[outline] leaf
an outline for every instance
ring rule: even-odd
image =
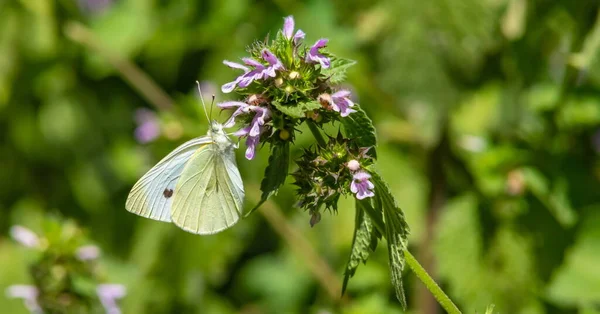
[[[581,220],[581,224],[578,230],[574,245],[566,252],[563,264],[556,270],[547,288],[546,294],[551,302],[563,306],[575,306],[580,305],[587,306],[591,306],[597,303],[600,298],[600,269],[597,264],[600,259],[600,219],[600,205],[593,205],[588,208]]]
[[[355,221],[355,229],[354,233],[351,253],[346,267],[342,289],[342,295],[345,292],[349,279],[354,275],[356,270],[361,262],[365,265],[371,253],[375,251],[378,241],[381,237],[381,234],[374,225],[369,215],[365,215],[365,211],[363,203],[367,203],[370,208],[369,199],[363,200],[356,200],[355,205],[356,216]]]
[[[295,104],[289,105],[279,103],[273,100],[272,105],[284,114],[289,116],[293,118],[301,118],[305,117],[305,113],[321,108],[321,104],[317,101],[300,102]]]
[[[353,109],[357,111],[340,120],[343,126],[347,137],[355,140],[360,147],[374,147],[369,150],[369,154],[373,157],[376,158],[375,146],[377,145],[376,131],[372,121],[357,103],[353,108]]]
[[[330,56],[331,64],[329,68],[321,70],[321,74],[329,78],[330,83],[339,83],[345,80],[346,75],[346,71],[352,66],[356,64],[356,61],[348,59],[343,58],[339,58],[335,56]]]
[[[258,204],[245,215],[245,218],[252,213],[269,198],[273,195],[276,194],[279,188],[285,181],[288,174],[289,160],[289,142],[285,142],[284,144],[273,146],[271,154],[268,161],[268,165],[265,170],[265,175],[261,183],[261,190],[262,192],[261,199]]]
[[[387,185],[377,173],[372,173],[372,180],[375,186],[375,196],[381,201],[384,217],[386,238],[388,245],[389,263],[390,267],[392,284],[395,289],[396,295],[403,308],[406,309],[406,299],[403,286],[402,277],[402,273],[405,263],[404,251],[407,247],[407,237],[409,233],[409,229],[402,211],[397,205],[396,202]]]

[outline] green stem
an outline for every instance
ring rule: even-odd
[[[326,142],[321,132],[316,125],[311,119],[306,119],[306,122],[311,132],[315,138],[317,142],[320,147],[326,147]]]
[[[405,259],[407,263],[411,269],[415,274],[425,285],[442,307],[450,314],[461,314],[461,312],[448,296],[444,292],[437,284],[429,275],[426,271],[409,251],[405,249],[404,251]]]

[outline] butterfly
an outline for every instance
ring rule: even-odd
[[[244,198],[244,186],[235,160],[235,150],[239,146],[223,131],[223,125],[215,121],[211,121],[207,135],[190,140],[179,146],[150,169],[133,187],[126,201],[126,209],[135,214],[151,219],[173,223],[184,230],[192,233],[204,235],[217,233],[228,228],[237,223],[242,215]]]

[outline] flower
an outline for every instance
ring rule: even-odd
[[[97,259],[100,255],[100,249],[95,245],[86,245],[78,248],[76,252],[76,256],[81,260],[83,261],[87,261]]]
[[[270,117],[271,114],[268,108],[252,105],[243,102],[233,101],[218,104],[217,106],[222,109],[230,109],[237,108],[229,119],[224,123],[224,127],[230,127],[234,126],[236,117],[242,114],[247,114],[254,112],[255,114],[250,123],[245,127],[232,134],[239,137],[247,136],[246,144],[247,148],[245,156],[250,160],[254,157],[256,146],[259,142],[261,134],[264,130],[265,124]]]
[[[107,314],[120,314],[121,312],[116,302],[117,299],[123,298],[126,294],[126,289],[123,285],[117,284],[102,284],[97,286],[96,291],[99,298],[102,304],[105,309]]]
[[[38,290],[35,286],[31,285],[12,285],[7,288],[5,293],[7,297],[12,298],[19,298],[23,299],[25,307],[32,313],[39,314],[43,313],[43,312],[37,301],[38,294],[39,294]]]
[[[341,90],[331,95],[326,93],[319,95],[318,99],[321,103],[326,109],[333,110],[340,113],[341,117],[346,117],[351,113],[356,112],[356,110],[349,108],[354,106],[354,102],[350,98],[350,91],[346,90]]]
[[[244,88],[250,85],[254,80],[265,79],[269,77],[275,77],[276,75],[275,70],[285,69],[283,65],[275,55],[267,49],[263,49],[261,52],[261,56],[263,60],[269,63],[269,66],[265,66],[261,63],[251,58],[243,58],[244,65],[225,60],[222,62],[226,65],[232,68],[244,70],[244,74],[240,75],[233,81],[222,85],[221,89],[223,93],[229,93],[237,86],[241,88]],[[252,70],[248,67],[254,68]]]
[[[284,67],[280,60],[270,51],[267,49],[263,49],[261,52],[261,57],[266,61],[269,63],[269,67],[266,68],[263,72],[263,78],[267,78],[267,76],[273,77],[277,76],[276,75],[275,71],[277,70],[284,69]]]
[[[359,172],[354,173],[352,182],[350,187],[352,192],[356,194],[357,199],[361,200],[367,197],[373,197],[375,193],[371,190],[375,189],[373,183],[369,181],[371,175],[366,172],[362,171],[357,171]]]
[[[305,38],[305,33],[301,30],[300,29],[294,34],[296,35],[292,35],[294,30],[294,21],[293,16],[289,16],[285,18],[284,19],[284,25],[282,33],[283,33],[284,37],[288,39],[289,40],[293,38],[294,43],[296,43],[301,39]]]
[[[306,56],[306,61],[309,62],[316,62],[320,63],[322,68],[329,68],[330,64],[330,59],[320,53],[319,54],[319,49],[325,47],[328,41],[328,39],[319,39],[310,49],[307,55]]]
[[[40,240],[38,236],[34,232],[29,229],[22,226],[17,225],[10,228],[10,233],[11,237],[16,241],[25,246],[31,248],[40,248]]]
[[[151,142],[155,139],[160,135],[160,127],[158,119],[155,113],[148,109],[144,108],[140,108],[135,111],[134,118],[138,126],[134,132],[135,137],[138,142],[143,144]]]

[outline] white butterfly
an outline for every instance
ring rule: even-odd
[[[179,146],[145,174],[133,187],[126,202],[126,209],[131,212],[144,217],[161,221],[172,222],[184,230],[196,234],[214,234],[230,227],[236,223],[242,215],[244,196],[244,186],[237,166],[234,152],[238,145],[231,140],[223,130],[223,125],[213,120],[206,136],[195,138]]]

